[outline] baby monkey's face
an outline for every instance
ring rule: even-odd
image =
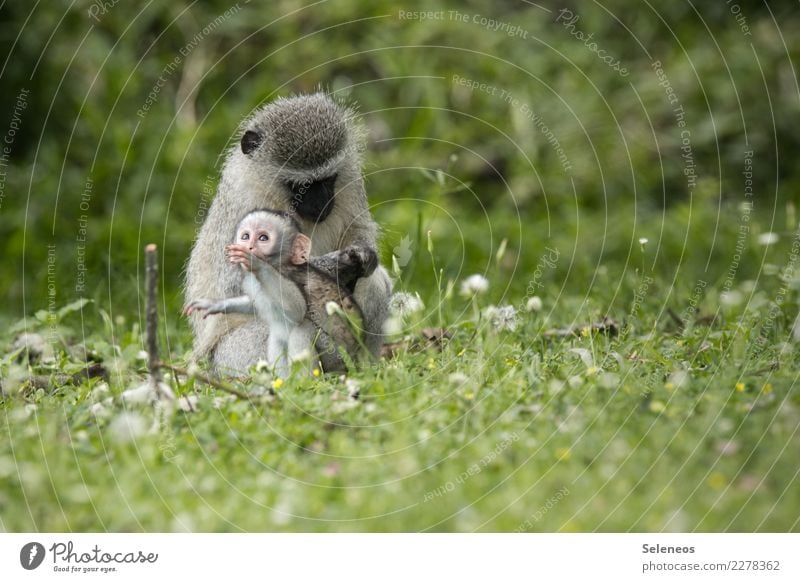
[[[297,265],[307,264],[311,248],[311,240],[297,230],[287,218],[268,211],[255,211],[243,219],[237,228],[235,242],[225,248],[229,262],[242,265],[245,270],[253,271],[254,267],[252,257],[273,265],[289,263]]]
[[[243,221],[237,231],[235,244],[247,247],[251,254],[261,259],[266,259],[275,254],[277,249],[278,235],[277,231],[274,226],[256,218],[248,218]]]

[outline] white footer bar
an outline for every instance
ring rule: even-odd
[[[0,534],[0,579],[5,580],[166,580],[238,580],[249,574],[265,580],[322,580],[326,582],[455,580],[460,581],[547,580],[776,580],[800,580],[800,534]]]

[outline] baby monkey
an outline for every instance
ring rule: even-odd
[[[220,300],[200,299],[189,304],[184,311],[188,315],[201,310],[205,315],[239,313],[253,314],[267,323],[269,328],[267,351],[268,363],[281,378],[287,376],[293,361],[308,359],[313,369],[318,364],[326,371],[346,370],[346,363],[339,350],[343,350],[354,361],[362,354],[361,332],[363,321],[361,309],[339,282],[346,277],[348,281],[365,269],[355,258],[348,265],[340,280],[315,267],[311,252],[311,239],[302,233],[297,222],[286,212],[260,209],[248,213],[237,226],[234,243],[225,247],[228,261],[242,266],[244,273],[242,284],[244,295]]]

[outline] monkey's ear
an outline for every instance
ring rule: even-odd
[[[241,149],[244,154],[248,154],[255,150],[259,146],[263,140],[263,136],[253,130],[248,130],[243,134],[241,141]]]
[[[298,233],[293,241],[290,256],[291,263],[295,265],[302,265],[308,262],[311,250],[311,239],[302,233]]]

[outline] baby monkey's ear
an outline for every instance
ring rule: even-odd
[[[311,239],[302,233],[297,233],[291,247],[290,260],[293,265],[302,265],[307,263],[309,259],[311,250]]]

